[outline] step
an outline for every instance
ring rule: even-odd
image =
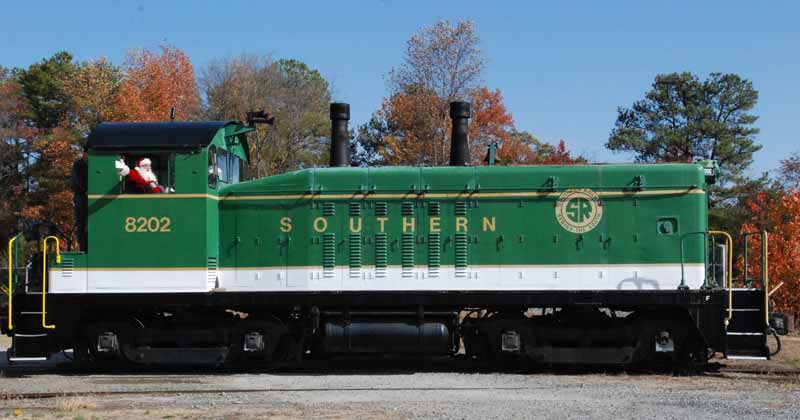
[[[727,327],[727,332],[763,332],[766,326],[765,314],[761,310],[755,311],[734,311]]]
[[[10,359],[43,358],[47,359],[50,352],[50,339],[49,334],[42,332],[23,332],[15,331],[12,337],[12,342],[13,354],[10,355]]]
[[[22,362],[41,361],[45,361],[49,360],[48,357],[10,357],[8,360],[11,362]]]
[[[726,357],[726,359],[735,360],[768,360],[768,358],[763,356],[743,356],[731,355]]]
[[[765,303],[763,290],[755,289],[748,290],[734,290],[732,294],[732,307],[735,309],[763,309]]]

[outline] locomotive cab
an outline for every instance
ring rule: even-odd
[[[248,151],[245,134],[253,129],[237,122],[170,122],[166,123],[103,123],[94,129],[88,139],[88,253],[64,253],[61,264],[52,268],[51,292],[62,293],[117,292],[121,293],[209,291],[217,286],[219,195],[226,187],[244,180]],[[155,179],[145,176],[150,183],[141,188],[142,169],[146,163]]]

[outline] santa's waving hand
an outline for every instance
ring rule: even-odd
[[[142,158],[138,160],[135,168],[129,172],[126,178],[129,183],[137,190],[146,193],[161,193],[162,189],[158,184],[156,176],[152,170],[150,158]]]

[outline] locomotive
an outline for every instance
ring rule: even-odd
[[[731,235],[708,229],[708,188],[720,173],[716,163],[501,166],[490,155],[485,165],[469,166],[469,103],[451,103],[452,127],[449,167],[351,167],[348,154],[349,104],[331,103],[331,165],[247,180],[249,122],[102,123],[88,137],[88,248],[83,251],[59,251],[58,238],[42,238],[34,275],[22,276],[14,259],[17,235],[8,242],[9,266],[2,332],[13,338],[9,361],[44,360],[67,348],[80,361],[118,360],[139,364],[186,363],[265,365],[302,362],[305,358],[390,354],[459,355],[478,360],[525,360],[536,363],[634,364],[658,360],[704,364],[715,351],[730,357],[768,359],[767,236],[762,232],[762,277],[733,286]],[[115,170],[115,163],[147,156],[164,187],[161,194],[142,194],[131,189]]]

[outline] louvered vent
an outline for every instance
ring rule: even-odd
[[[386,277],[388,261],[387,250],[387,235],[384,233],[378,233],[375,237],[375,277],[382,278]]]
[[[439,202],[432,202],[428,203],[428,215],[433,216],[439,216],[441,211],[441,207]]]
[[[402,205],[402,215],[405,216],[412,216],[414,211],[413,202],[403,202]]]
[[[357,202],[353,202],[349,203],[349,215],[352,216],[357,216],[361,215],[361,203]]]
[[[386,202],[376,202],[375,205],[375,215],[378,216],[386,216],[388,213],[388,207]]]
[[[459,201],[455,203],[455,215],[458,216],[466,216],[467,214],[467,203],[463,201]]]
[[[415,247],[414,238],[414,234],[406,233],[402,234],[401,247],[401,255],[402,277],[413,277],[413,272],[415,260],[415,255],[414,251]]]
[[[428,271],[429,277],[439,277],[441,262],[441,254],[440,256],[441,242],[440,233],[429,233],[428,250]]]
[[[361,234],[350,234],[349,239],[349,278],[361,278],[362,258],[362,238]]]
[[[455,276],[461,278],[466,277],[468,262],[468,239],[466,233],[455,233],[455,245],[454,249],[455,253]]]
[[[62,274],[62,278],[70,278],[73,276],[74,268],[75,263],[73,258],[63,257],[61,262]]]
[[[207,257],[207,283],[210,284],[214,283],[215,287],[219,287],[218,280],[218,261],[217,257]]]
[[[323,236],[323,276],[326,278],[332,278],[335,274],[335,267],[336,257],[335,259],[336,243],[335,234],[331,233],[325,233]]]
[[[335,214],[335,203],[329,202],[325,202],[324,204],[323,202],[322,212],[323,216],[334,216]]]

